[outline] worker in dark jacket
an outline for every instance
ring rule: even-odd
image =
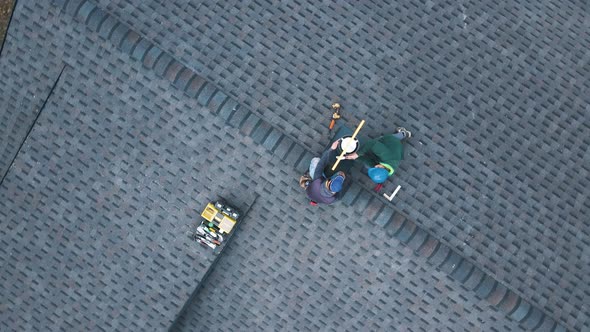
[[[332,166],[332,161],[336,159],[336,151],[339,141],[335,141],[330,148],[323,153],[321,157],[312,159],[310,166],[309,173],[311,177],[311,182],[307,185],[306,192],[308,197],[313,203],[330,204],[341,198],[344,194],[350,185],[351,181],[350,177],[344,171],[340,170],[329,177],[325,177],[324,170]]]
[[[378,184],[385,182],[391,176],[392,176],[403,158],[403,141],[411,137],[411,132],[401,127],[396,129],[395,134],[385,135],[369,141],[363,144],[356,153],[349,156],[348,159],[353,159],[363,163],[368,174],[372,181]]]

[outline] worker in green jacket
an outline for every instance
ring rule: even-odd
[[[380,184],[386,181],[388,177],[392,176],[403,158],[403,147],[402,142],[411,137],[411,132],[399,126],[393,134],[385,135],[367,142],[363,144],[356,153],[346,157],[346,159],[353,159],[363,163],[368,175],[375,184]]]

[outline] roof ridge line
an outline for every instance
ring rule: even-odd
[[[459,282],[467,289],[474,291],[478,298],[487,300],[491,305],[500,310],[527,330],[556,331],[567,331],[567,328],[539,308],[533,305],[524,297],[497,280],[454,250],[439,240],[412,221],[400,215],[394,215],[385,227],[387,234],[397,239],[403,244],[411,248],[416,256],[422,256],[437,269],[446,273],[453,279]]]
[[[122,52],[141,62],[144,67],[153,71],[160,77],[168,80],[174,86],[199,102],[203,106],[209,108],[213,114],[220,116],[227,124],[238,129],[243,134],[264,147],[271,153],[294,167],[296,171],[303,173],[307,168],[314,154],[278,128],[250,110],[240,106],[237,102],[190,68],[181,63],[166,51],[160,49],[156,44],[142,36],[115,17],[100,8],[90,0],[52,0],[52,4],[80,21],[103,38],[112,42],[114,46]],[[384,202],[382,197],[373,192],[365,186],[353,186],[343,202],[348,205],[360,199],[364,209],[375,203],[385,207],[375,207],[378,213],[373,222],[386,229],[386,232],[414,250],[414,254],[424,256],[437,268],[445,272],[468,288],[476,292],[476,296],[486,300],[524,327],[530,330],[567,331],[565,327],[540,309],[532,305],[522,296],[508,288],[445,244],[437,239],[427,231]],[[378,200],[372,199],[379,196]]]

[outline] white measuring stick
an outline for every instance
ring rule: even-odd
[[[398,185],[397,187],[391,195],[389,196],[385,193],[384,192],[383,196],[390,201],[392,201],[392,200],[400,189],[401,189],[401,185]]]

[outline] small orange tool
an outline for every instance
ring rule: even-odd
[[[331,131],[334,127],[337,120],[341,118],[340,112],[341,108],[341,105],[338,103],[333,103],[331,106],[334,112],[333,112],[329,126],[329,130]]]

